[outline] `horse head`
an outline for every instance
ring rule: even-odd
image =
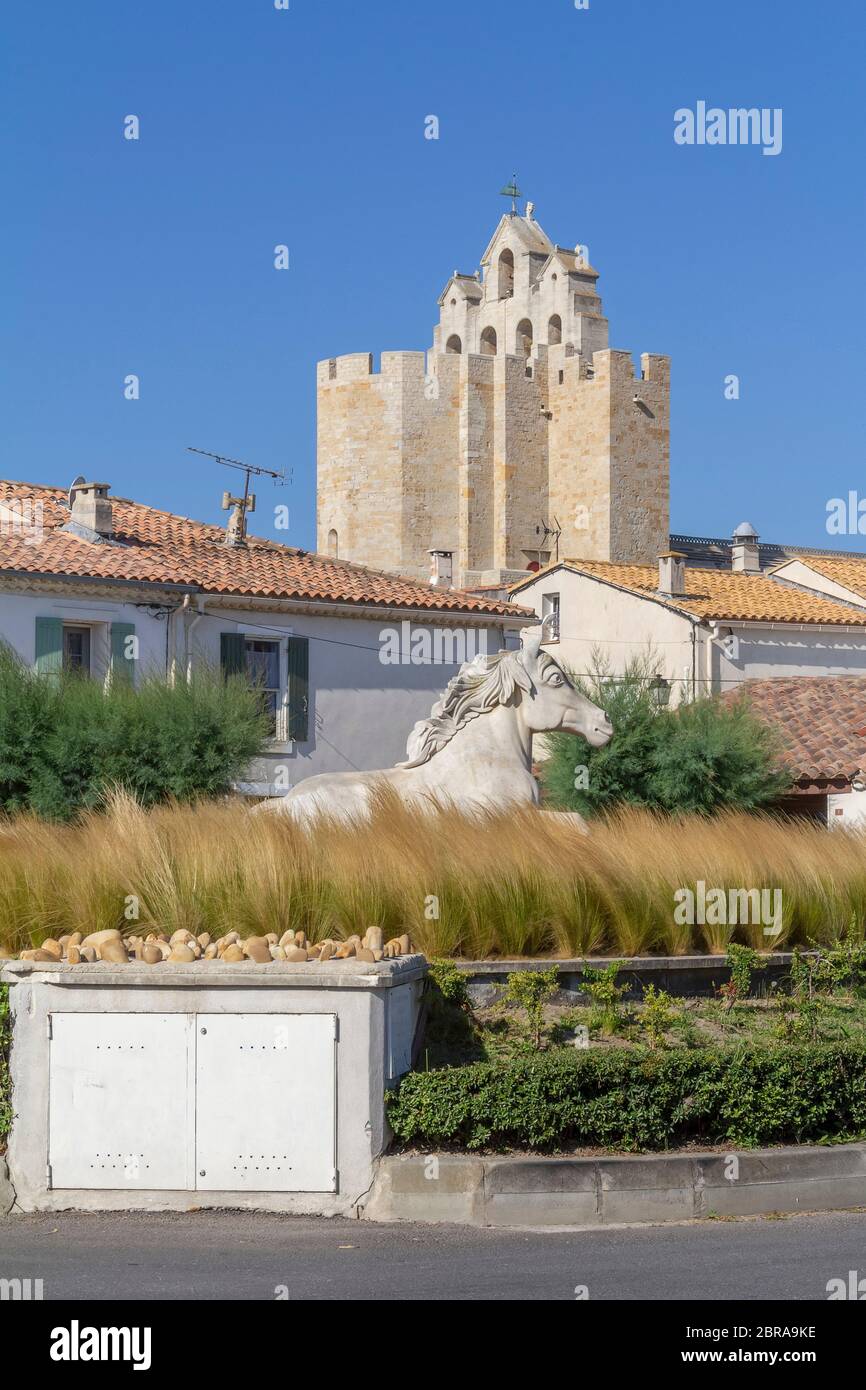
[[[545,619],[539,628],[532,629],[524,636],[520,653],[516,654],[529,680],[529,687],[523,686],[522,715],[526,728],[533,733],[566,732],[581,736],[593,747],[601,747],[608,743],[613,734],[613,728],[604,711],[578,691],[563,669],[548,651],[543,650],[542,645],[547,638],[546,627],[549,619]]]

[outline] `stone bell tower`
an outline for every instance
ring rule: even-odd
[[[431,352],[383,352],[378,373],[368,352],[338,357],[318,363],[318,551],[427,580],[431,550],[451,552],[456,586],[510,583],[559,557],[653,564],[669,543],[669,358],[644,354],[636,377],[630,353],[609,349],[607,324],[586,247],[554,245],[536,220],[532,203],[520,214],[516,184],[504,191],[512,198],[473,274],[453,273],[440,296]]]

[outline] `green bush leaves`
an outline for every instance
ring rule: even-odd
[[[6,649],[0,648],[0,809],[10,812],[29,810],[48,820],[70,821],[79,811],[100,805],[109,789],[122,786],[146,807],[172,798],[181,801],[224,793],[263,746],[268,732],[254,693],[240,678],[226,679],[206,670],[174,686],[159,678],[144,678],[136,689],[122,681],[109,686],[73,675],[51,678],[35,674]]]
[[[851,1042],[813,1045],[672,1051],[559,1051],[528,1058],[411,1073],[387,1097],[388,1119],[399,1143],[425,1148],[550,1149],[567,1145],[630,1151],[658,1151],[695,1141],[744,1147],[858,1137],[866,1131],[866,1048]]]

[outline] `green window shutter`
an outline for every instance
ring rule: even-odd
[[[243,633],[225,631],[220,633],[220,664],[224,676],[245,675],[247,670],[246,651],[246,641]]]
[[[288,721],[287,734],[289,738],[302,742],[308,739],[309,667],[309,640],[302,637],[288,637]]]
[[[135,635],[135,625],[127,622],[112,622],[110,626],[111,670],[112,679],[125,680],[133,684],[136,658],[128,653],[134,648],[134,644],[127,645],[127,639]]]
[[[53,617],[36,617],[35,622],[35,662],[37,673],[50,675],[59,674],[62,669],[63,657],[63,642],[62,619]]]

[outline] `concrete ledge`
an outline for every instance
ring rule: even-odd
[[[712,1154],[587,1158],[562,1158],[534,1156],[498,1158],[467,1155],[388,1155],[378,1159],[374,1181],[361,1213],[366,1219],[380,1221],[446,1222],[499,1227],[597,1227],[803,1211],[833,1210],[866,1206],[866,1142],[831,1147],[798,1147]]]
[[[402,985],[425,976],[427,968],[426,958],[418,952],[375,963],[368,963],[351,958],[341,961],[291,963],[287,962],[228,964],[218,961],[186,963],[164,962],[153,966],[139,963],[115,964],[101,962],[73,964],[8,960],[0,965],[0,983],[13,984],[25,983],[46,984],[59,988],[88,986],[154,989],[195,988],[202,990],[243,987],[293,989],[326,988],[374,990]]]
[[[713,996],[721,984],[729,979],[730,969],[724,956],[700,954],[677,956],[653,956],[566,958],[529,958],[462,961],[454,962],[468,978],[468,993],[476,1006],[485,1006],[497,1000],[509,973],[541,971],[557,966],[560,990],[586,1002],[587,997],[581,992],[581,977],[584,967],[603,968],[615,960],[624,961],[619,980],[627,985],[626,999],[640,999],[645,986],[652,983],[676,997]],[[766,967],[754,976],[753,993],[781,981],[789,969],[792,956],[790,952],[773,952],[766,955]]]

